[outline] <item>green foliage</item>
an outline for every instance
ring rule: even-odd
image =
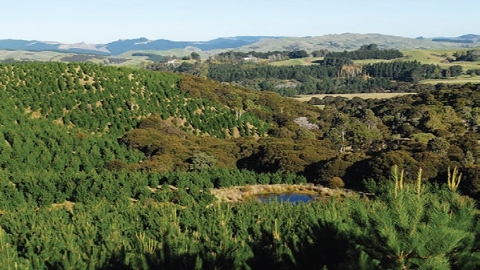
[[[430,133],[415,133],[417,134],[412,134],[412,139],[415,140],[415,141],[426,145],[428,142],[436,137],[434,134]]]
[[[371,179],[376,179],[376,181],[387,182],[390,177],[389,171],[392,166],[396,165],[401,168],[406,168],[406,174],[411,175],[416,175],[416,169],[418,169],[417,162],[408,152],[402,150],[394,151],[383,153],[373,158],[369,161],[371,170]]]
[[[109,176],[105,175],[95,181],[99,183],[112,178],[123,184],[111,187],[114,192],[111,197],[98,195],[90,197],[82,202],[56,204],[39,207],[24,204],[8,209],[0,215],[0,254],[3,266],[19,266],[35,268],[119,268],[249,268],[271,267],[290,268],[310,268],[320,265],[329,268],[343,268],[363,265],[369,269],[378,269],[402,267],[427,267],[438,268],[455,266],[455,268],[478,267],[479,251],[475,241],[478,224],[475,207],[471,201],[442,188],[428,185],[418,194],[415,186],[406,181],[395,197],[393,184],[377,186],[374,199],[366,200],[356,196],[297,205],[273,203],[265,204],[250,202],[235,204],[212,203],[212,198],[205,193],[215,178],[239,181],[235,185],[248,180],[239,178],[251,177],[259,179],[259,175],[250,172],[214,171],[209,172],[152,174],[148,173],[120,173]],[[153,183],[154,190],[132,202],[126,189],[147,185]],[[87,186],[94,192],[96,183],[91,181]],[[110,182],[99,190],[106,190],[114,182]],[[264,175],[272,181],[275,175]]]
[[[378,269],[393,268],[421,268],[450,269],[452,265],[452,259],[467,250],[460,251],[467,245],[472,245],[472,241],[475,237],[471,230],[476,226],[476,211],[472,201],[429,185],[419,188],[418,184],[410,184],[412,180],[401,183],[401,176],[394,184],[390,182],[379,189],[372,190],[380,198],[366,208],[360,207],[353,211],[353,221],[363,229],[358,231],[361,235],[359,239],[359,248],[370,256],[374,261],[378,262]]]
[[[458,168],[456,166],[451,173],[450,168],[449,166],[448,169],[448,173],[447,184],[449,189],[454,192],[456,191],[460,183],[462,175],[462,173],[458,173]]]
[[[316,178],[316,182],[323,185],[328,185],[331,179],[338,177],[344,181],[347,188],[359,188],[363,180],[361,177],[364,175],[364,172],[360,171],[363,166],[358,164],[366,158],[364,154],[350,153],[342,154],[328,160],[324,161],[320,161],[315,172]]]
[[[454,58],[455,56],[455,61],[477,61],[480,57],[478,50],[468,50],[466,51],[458,51],[453,54]]]
[[[209,155],[203,152],[198,152],[200,153],[195,153],[190,159],[189,170],[194,171],[198,171],[211,169],[215,167],[217,161],[215,157]]]
[[[346,51],[342,52],[331,52],[327,53],[325,57],[334,58],[346,58],[354,60],[365,59],[383,59],[388,60],[403,57],[403,55],[400,51],[392,49],[384,50],[379,49],[377,44],[370,44],[368,45],[363,45],[357,50],[349,52]]]
[[[428,141],[428,149],[433,152],[441,155],[445,155],[446,154],[449,147],[450,146],[447,140],[441,137],[436,137]]]
[[[257,128],[255,132],[265,132],[265,124],[252,117],[248,119],[240,119],[234,112],[242,109],[242,97],[223,99],[198,99],[193,94],[188,99],[185,94],[176,87],[177,83],[183,79],[178,75],[122,68],[104,67],[97,65],[82,63],[71,64],[55,63],[23,63],[12,65],[0,65],[2,86],[8,95],[14,95],[22,110],[30,111],[36,117],[40,116],[50,120],[72,125],[93,132],[103,133],[107,132],[115,136],[119,136],[134,127],[140,118],[156,112],[164,118],[175,117],[187,120],[183,124],[184,128],[213,136],[224,137],[226,132],[232,134],[234,126],[238,126],[243,122],[248,123]],[[193,85],[190,90],[198,92],[201,85]],[[107,122],[115,117],[115,123]],[[16,78],[14,74],[25,74]],[[215,102],[226,102],[222,106]],[[180,86],[183,90],[185,82]],[[46,69],[50,72],[41,72]]]
[[[473,85],[437,90],[411,97],[373,101],[329,99],[323,111],[267,92],[256,92],[191,76],[82,64],[41,63],[0,64],[0,192],[0,268],[63,269],[123,269],[286,268],[309,269],[323,267],[331,269],[362,266],[367,269],[402,268],[443,268],[474,269],[479,267],[478,216],[471,200],[443,187],[427,184],[427,179],[448,176],[447,166],[457,166],[467,176],[459,184],[459,173],[452,173],[449,178],[452,187],[474,194],[478,191],[478,137],[473,128],[476,122],[477,88]],[[327,199],[299,205],[250,202],[235,204],[217,203],[210,190],[215,188],[261,184],[303,184],[327,175],[325,181],[336,179],[331,185],[341,186],[340,177],[348,187],[360,188],[362,179],[371,176],[376,180],[373,198],[361,198],[356,195]],[[437,137],[427,145],[401,139],[417,132],[430,132]],[[388,171],[394,163],[405,169],[403,175],[396,171],[397,185],[404,178],[402,188],[395,189]],[[301,116],[319,128],[309,129],[295,122]],[[336,138],[329,134],[331,130],[341,131]],[[338,155],[338,146],[344,147],[345,153]],[[391,139],[391,131],[399,135]]]
[[[0,229],[0,262],[1,260],[0,266],[5,269],[10,269],[27,268],[29,264],[27,260],[18,257],[18,254],[16,250],[14,244],[13,247],[9,240],[9,236],[1,226]]]

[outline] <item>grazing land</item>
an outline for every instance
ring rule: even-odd
[[[479,76],[462,75],[454,78],[442,79],[430,79],[421,81],[421,83],[436,84],[440,83],[447,84],[459,84],[472,83],[476,83],[474,84],[480,83],[480,76]]]
[[[315,61],[321,60],[324,58],[322,57],[311,57],[307,58],[291,59],[280,61],[272,62],[271,64],[275,66],[280,66],[299,65],[310,65],[315,63]]]
[[[424,64],[437,64],[444,68],[449,67],[455,65],[461,65],[464,70],[465,71],[469,69],[480,69],[480,60],[474,61],[455,61],[451,62],[447,59],[450,59],[454,58],[454,53],[461,51],[465,51],[468,49],[462,48],[456,49],[426,49],[406,50],[402,51],[405,56],[403,59],[408,60],[413,60],[418,61]],[[480,50],[480,48],[478,48],[474,50]]]

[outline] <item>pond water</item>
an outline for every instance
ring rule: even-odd
[[[276,201],[280,202],[299,203],[304,203],[309,202],[316,199],[317,197],[318,196],[309,194],[293,193],[284,193],[282,194],[269,194],[257,196],[257,200],[258,199],[262,202],[267,202]]]

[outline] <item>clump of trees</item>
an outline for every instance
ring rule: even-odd
[[[229,51],[227,52],[222,52],[217,54],[213,56],[213,60],[223,63],[236,63],[258,59],[265,60],[271,62],[285,60],[289,58],[289,54],[293,51],[280,51],[258,52],[254,51],[248,52],[243,52]]]
[[[453,57],[455,57],[455,61],[469,61],[471,62],[476,61],[480,59],[480,54],[478,50],[469,50],[465,51],[458,51],[453,54]]]
[[[382,49],[378,48],[378,45],[374,44],[365,45],[361,46],[358,50],[347,52],[349,51],[339,52],[330,52],[326,54],[325,58],[345,58],[353,60],[372,59],[382,59],[389,60],[403,57],[404,55],[399,50],[393,49]]]

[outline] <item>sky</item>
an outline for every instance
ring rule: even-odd
[[[132,0],[128,1],[114,0],[0,0],[0,39],[18,39],[61,42],[66,43],[88,43],[103,44],[122,39],[130,39],[144,37],[151,40],[160,39],[167,39],[175,41],[206,41],[220,37],[247,36],[284,36],[297,37],[349,33],[375,33],[407,37],[453,37],[465,34],[480,34],[479,0],[325,0]]]

